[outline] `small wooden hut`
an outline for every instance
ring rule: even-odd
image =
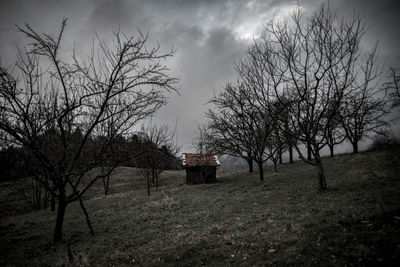
[[[184,153],[182,156],[182,166],[186,171],[186,183],[190,184],[211,183],[216,181],[216,170],[220,163],[216,155],[212,154],[198,154]]]

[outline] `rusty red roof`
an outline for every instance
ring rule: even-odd
[[[206,166],[220,166],[220,163],[216,155],[212,154],[202,154],[184,153],[182,156],[182,165],[185,167]]]

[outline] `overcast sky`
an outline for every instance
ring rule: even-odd
[[[176,54],[167,63],[173,74],[180,78],[180,95],[171,95],[168,104],[159,111],[154,122],[164,122],[173,126],[177,120],[179,142],[184,145],[182,149],[186,151],[191,148],[192,139],[196,134],[197,124],[205,122],[204,114],[207,109],[206,101],[226,83],[235,80],[233,62],[243,56],[247,48],[260,33],[262,27],[262,23],[274,18],[283,18],[291,14],[297,5],[297,1],[287,0],[200,1],[178,0],[149,0],[145,1],[115,0],[66,0],[62,1],[48,0],[33,1],[23,0],[1,0],[0,15],[0,61],[3,66],[10,66],[15,59],[17,48],[25,43],[22,35],[16,31],[15,25],[22,25],[26,22],[39,31],[47,33],[55,33],[63,17],[68,17],[68,26],[64,41],[64,52],[67,56],[74,44],[80,53],[87,51],[96,33],[107,40],[118,27],[127,34],[135,34],[138,28],[150,33],[152,40],[158,40],[164,49],[176,48]],[[398,63],[400,47],[400,39],[398,27],[400,26],[400,0],[331,0],[329,5],[341,15],[350,16],[357,11],[367,24],[369,28],[364,40],[365,47],[372,46],[379,40],[379,55],[386,66]],[[325,0],[298,0],[299,4],[308,14],[318,9]]]

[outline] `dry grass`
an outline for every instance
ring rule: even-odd
[[[55,265],[137,265],[146,266],[167,265],[171,266],[216,265],[252,266],[261,265],[392,265],[400,259],[400,163],[397,149],[362,153],[358,155],[344,155],[325,159],[327,179],[330,190],[325,193],[318,192],[315,170],[300,162],[282,165],[279,172],[274,174],[270,168],[266,169],[265,182],[260,185],[257,174],[248,174],[244,171],[221,175],[217,184],[183,185],[184,171],[168,171],[163,174],[160,188],[153,190],[151,196],[147,198],[144,180],[137,179],[137,170],[129,168],[121,168],[114,175],[109,196],[102,196],[101,183],[87,196],[86,205],[90,213],[96,236],[90,236],[81,211],[76,203],[68,207],[64,227],[65,242],[54,245],[51,240],[56,215],[47,210],[16,215],[2,216],[0,223],[0,265],[28,265],[32,266]]]

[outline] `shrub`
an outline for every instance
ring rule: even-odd
[[[400,147],[400,141],[399,137],[395,135],[392,131],[391,131],[386,130],[376,134],[372,139],[373,141],[369,149],[371,151],[388,149],[398,147]]]

